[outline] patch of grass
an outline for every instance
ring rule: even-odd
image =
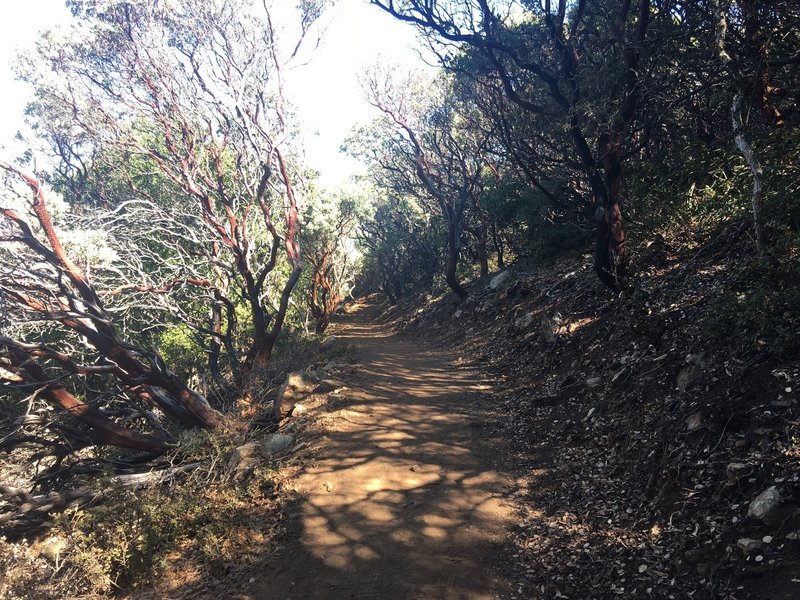
[[[27,597],[40,598],[111,595],[116,591],[148,584],[183,562],[205,573],[222,573],[231,565],[246,562],[246,557],[261,554],[280,530],[274,497],[273,472],[266,464],[259,465],[246,481],[232,481],[226,469],[232,451],[240,441],[218,434],[199,432],[181,439],[173,458],[181,463],[203,461],[199,468],[169,483],[138,490],[126,488],[108,489],[108,482],[97,481],[98,489],[105,489],[104,502],[92,508],[71,508],[56,516],[46,539],[57,540],[58,553],[48,549],[47,542],[9,544],[0,539],[0,553],[8,545],[0,566],[5,567],[6,579],[0,578],[0,598]]]

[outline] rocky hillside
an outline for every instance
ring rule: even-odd
[[[398,329],[463,356],[464,363],[488,373],[496,385],[490,396],[496,407],[495,433],[501,433],[518,469],[516,488],[510,492],[520,510],[515,552],[519,598],[665,598],[788,599],[800,596],[800,440],[798,398],[800,371],[797,349],[799,302],[792,269],[743,261],[730,244],[713,255],[674,256],[666,245],[655,243],[641,253],[639,277],[625,294],[615,297],[598,285],[586,258],[535,269],[512,269],[472,283],[469,300],[458,306],[448,297],[409,300],[386,311]]]

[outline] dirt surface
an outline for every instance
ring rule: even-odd
[[[298,494],[288,518],[286,544],[266,566],[264,574],[243,597],[257,599],[484,599],[509,597],[512,585],[503,572],[510,544],[513,510],[503,498],[511,484],[500,462],[502,454],[485,432],[492,430],[483,397],[488,387],[477,373],[457,366],[447,353],[424,350],[415,340],[391,335],[388,327],[378,323],[382,307],[363,305],[339,320],[334,332],[340,343],[355,344],[359,363],[345,390],[329,399],[315,419],[320,437],[311,458],[283,487]]]

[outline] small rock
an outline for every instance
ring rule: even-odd
[[[457,310],[456,310],[452,317],[455,319],[458,319],[462,317],[463,313],[464,312],[460,309],[459,309]]]
[[[334,484],[330,481],[327,481],[324,483],[324,487],[327,492],[332,492],[334,488]]]
[[[258,464],[258,459],[253,456],[257,453],[259,446],[259,442],[250,442],[235,449],[232,454],[228,462],[226,469],[227,473],[235,478],[237,478],[253,468]]]
[[[330,402],[338,402],[343,403],[348,401],[349,397],[347,394],[342,393],[339,389],[337,392],[331,393],[327,397]]]
[[[273,410],[274,417],[279,421],[290,414],[297,400],[314,391],[320,381],[316,374],[297,372],[292,372],[287,375],[286,380],[279,390],[274,401]]]
[[[339,339],[332,335],[326,338],[320,345],[321,350],[329,350],[335,347]]]
[[[602,378],[600,377],[593,377],[586,379],[585,383],[588,388],[593,389],[594,389],[600,386],[602,382]]]
[[[762,542],[766,544],[770,544],[773,540],[773,537],[769,535],[765,535],[762,539]]]
[[[334,391],[338,389],[346,387],[345,383],[341,380],[330,378],[326,378],[321,380],[314,390],[315,393],[329,393]]]
[[[754,499],[750,504],[748,510],[748,517],[759,520],[768,525],[775,524],[780,520],[780,514],[781,496],[776,486],[771,486]]]
[[[727,477],[730,482],[735,483],[741,477],[746,475],[749,468],[748,464],[736,462],[730,462],[726,467],[726,471]]]
[[[521,329],[525,329],[529,328],[534,318],[534,313],[528,313],[523,316],[515,320],[514,324],[516,328]]]
[[[547,342],[552,343],[558,339],[558,335],[561,325],[561,314],[557,312],[552,315],[544,318],[541,323],[541,332]]]
[[[511,271],[505,270],[499,273],[492,278],[489,284],[489,288],[492,290],[496,290],[498,289],[511,278]]]
[[[696,365],[692,364],[681,369],[677,377],[676,382],[677,389],[682,393],[686,391],[691,385],[699,379],[704,369]]]
[[[691,432],[697,430],[701,428],[703,423],[702,413],[696,412],[688,417],[687,422],[687,431]]]
[[[261,446],[261,454],[265,457],[269,457],[288,448],[294,441],[294,436],[278,433],[268,434],[262,441]]]
[[[749,556],[763,547],[762,541],[756,539],[750,538],[742,538],[737,541],[737,546],[742,552],[744,556]]]
[[[40,548],[39,555],[52,562],[57,562],[60,557],[66,552],[69,546],[67,540],[58,536],[50,536]]]
[[[420,466],[417,464],[416,464],[409,469],[413,472],[416,472],[420,470]]]
[[[306,408],[301,404],[296,404],[293,408],[291,414],[292,417],[298,417],[304,413],[305,411],[306,413]]]

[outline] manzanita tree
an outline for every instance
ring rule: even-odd
[[[489,0],[370,0],[377,6],[399,19],[417,27],[437,49],[444,68],[459,70],[464,52],[472,52],[481,57],[483,74],[473,73],[479,84],[500,90],[507,100],[517,106],[544,128],[557,121],[563,134],[557,143],[563,153],[577,158],[598,224],[598,238],[594,264],[598,277],[613,290],[625,285],[627,262],[622,207],[623,186],[622,167],[626,158],[637,146],[630,133],[641,98],[642,57],[647,52],[647,33],[651,18],[651,0],[594,3],[586,0],[570,3],[565,0],[537,2],[493,2]],[[599,71],[610,79],[598,85],[595,76]],[[609,32],[602,40],[596,35],[600,28]]]
[[[73,447],[96,443],[158,453],[164,450],[167,436],[159,414],[183,426],[218,427],[223,416],[212,408],[203,396],[191,389],[171,371],[156,351],[131,342],[120,334],[113,315],[105,307],[101,292],[96,289],[84,270],[68,254],[51,217],[45,192],[35,176],[7,163],[0,162],[7,181],[0,204],[0,302],[3,308],[0,336],[0,384],[6,389],[41,398],[61,408],[78,421],[82,429],[65,435]],[[148,427],[153,433],[142,433]]]
[[[332,315],[351,291],[359,266],[359,254],[355,245],[355,229],[365,212],[367,200],[364,189],[353,187],[349,189],[343,188],[333,192],[321,192],[313,194],[304,211],[301,244],[309,275],[306,301],[315,325],[316,333],[322,333],[328,327]]]
[[[424,204],[443,218],[447,228],[447,257],[444,273],[447,284],[460,300],[464,300],[469,295],[459,280],[458,269],[468,211],[473,210],[480,216],[479,202],[485,165],[484,151],[488,140],[488,133],[470,126],[459,109],[446,101],[448,83],[443,79],[423,91],[421,82],[410,78],[403,82],[387,71],[374,69],[365,77],[365,88],[369,102],[383,113],[381,150],[371,149],[373,169],[388,171],[380,179],[392,182],[395,192],[404,188],[416,194]],[[478,227],[473,229],[483,241],[485,251],[487,229]],[[409,92],[415,88],[419,91],[415,95]],[[484,259],[484,270],[489,270]]]
[[[65,43],[44,39],[38,49],[43,60],[27,69],[26,76],[37,89],[38,130],[51,140],[64,165],[89,164],[101,152],[119,161],[111,165],[135,193],[169,210],[162,193],[157,198],[148,192],[146,165],[171,187],[173,195],[192,204],[196,226],[205,230],[206,246],[195,256],[205,277],[186,276],[183,288],[199,278],[212,299],[207,333],[210,360],[216,361],[225,347],[232,374],[244,374],[269,358],[285,320],[291,293],[300,277],[302,257],[298,243],[299,215],[296,180],[298,171],[292,148],[295,130],[286,109],[282,71],[295,55],[323,5],[317,2],[301,2],[295,30],[286,22],[276,23],[271,6],[248,0],[216,0],[209,2],[162,3],[109,0],[105,2],[72,2],[78,25]],[[248,332],[238,332],[236,313],[241,303],[246,308]],[[174,279],[151,287],[164,293],[177,288]],[[119,293],[143,288],[130,281]],[[278,270],[286,277],[273,293]],[[295,31],[290,44],[278,32]],[[275,270],[279,260],[285,260],[291,268]],[[63,169],[69,179],[70,167]]]

